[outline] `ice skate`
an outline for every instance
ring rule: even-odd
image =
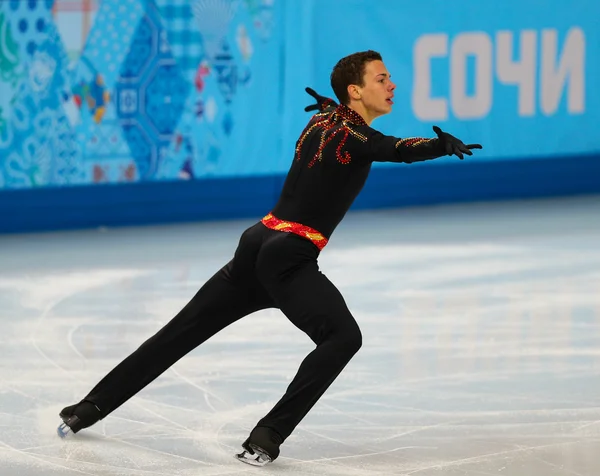
[[[62,410],[59,415],[63,422],[57,429],[57,435],[64,439],[71,431],[74,434],[81,430],[90,426],[97,422],[101,418],[101,414],[99,408],[91,402],[84,401],[77,404],[66,407]]]
[[[257,427],[251,433],[248,439],[242,445],[244,451],[236,455],[237,459],[247,464],[255,466],[263,466],[273,461],[278,457],[280,452],[279,447],[282,442],[281,436],[272,429],[264,427]]]

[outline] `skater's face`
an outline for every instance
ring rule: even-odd
[[[367,63],[365,67],[365,72],[363,78],[363,85],[349,85],[348,90],[351,100],[360,104],[361,113],[368,124],[377,117],[387,114],[392,111],[394,91],[396,86],[391,80],[391,76],[383,62],[379,60],[375,60]]]

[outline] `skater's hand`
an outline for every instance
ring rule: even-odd
[[[305,91],[315,99],[316,103],[308,106],[303,109],[307,112],[314,110],[322,111],[325,107],[336,105],[335,101],[329,98],[320,95],[310,87],[306,87]]]
[[[462,141],[448,133],[444,132],[437,126],[433,126],[434,131],[438,137],[442,147],[445,151],[447,155],[457,155],[461,160],[465,159],[463,154],[472,155],[471,149],[482,149],[481,144],[471,144],[465,145]]]

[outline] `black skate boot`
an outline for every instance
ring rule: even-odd
[[[58,428],[57,433],[63,439],[69,432],[76,433],[81,430],[90,426],[99,421],[101,417],[101,413],[98,407],[94,404],[88,401],[82,401],[80,403],[66,407],[61,411],[59,415],[63,422]]]
[[[256,427],[251,433],[248,439],[241,445],[245,450],[241,453],[236,455],[237,459],[248,464],[256,466],[262,466],[273,461],[278,457],[280,452],[279,448],[283,441],[282,437],[276,432],[270,428],[264,427]]]

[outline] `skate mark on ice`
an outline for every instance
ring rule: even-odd
[[[394,439],[413,434],[418,433],[424,432],[432,429],[436,429],[446,427],[465,422],[465,420],[456,420],[454,421],[447,422],[431,425],[417,427],[411,430],[404,431],[404,432],[388,436],[383,438],[378,438],[374,441],[381,442],[388,442]]]
[[[31,343],[38,353],[49,363],[61,371],[67,374],[69,378],[74,379],[75,377],[63,367],[56,362],[48,356],[40,348],[37,343],[37,333],[43,322],[46,318],[49,313],[54,307],[62,302],[69,297],[74,295],[77,293],[75,292],[69,295],[64,296],[51,302],[45,307],[40,316],[30,336]]]
[[[503,416],[507,414],[531,416],[536,415],[546,415],[553,412],[569,412],[580,411],[584,406],[586,410],[598,410],[600,413],[600,406],[598,406],[596,401],[581,400],[577,401],[561,399],[559,400],[547,399],[537,395],[535,399],[531,398],[524,400],[529,403],[545,403],[555,405],[559,403],[564,406],[560,408],[527,409],[519,410],[487,410],[465,411],[460,412],[455,410],[450,411],[432,410],[411,406],[398,406],[383,402],[373,402],[365,400],[355,400],[350,398],[336,397],[335,400],[342,402],[360,405],[367,405],[379,408],[388,408],[394,410],[412,412],[418,412],[429,415],[442,416],[452,415],[464,417],[477,416]],[[599,419],[592,422],[586,422],[585,426],[600,423]],[[478,394],[471,393],[468,395],[478,396]],[[590,374],[590,377],[596,377],[596,374]],[[456,392],[452,392],[454,396],[459,394]],[[569,407],[565,405],[573,405]]]
[[[170,409],[177,410],[177,411],[186,412],[190,413],[194,415],[198,415],[199,414],[198,410],[187,407],[182,406],[151,399],[145,397],[139,396],[135,396],[136,400],[149,404],[166,407]]]
[[[321,404],[324,408],[328,408],[336,413],[357,421],[361,423],[365,424],[369,426],[373,426],[373,421],[369,420],[363,419],[347,412],[341,410],[334,406],[334,405],[327,403],[327,401],[322,401]]]
[[[194,382],[190,379],[180,374],[175,368],[171,368],[171,371],[179,378],[186,383],[195,388],[203,392],[204,398],[207,405],[213,412],[217,413],[217,409],[213,406],[209,399],[209,394],[218,401],[224,404],[227,404],[224,400],[217,395],[213,393]]]
[[[459,459],[433,465],[428,465],[408,472],[405,476],[409,476],[424,471],[432,469],[440,470],[446,468],[467,464],[487,461],[492,460],[498,457],[514,454],[530,452],[542,449],[550,448],[554,447],[567,446],[584,442],[600,442],[600,439],[594,439],[592,440],[581,440],[570,442],[563,442],[544,445],[530,446],[524,447],[476,456]]]
[[[587,422],[584,424],[580,426],[573,429],[572,432],[576,432],[589,427],[596,425],[600,423],[600,420],[596,420],[596,421]]]
[[[140,408],[144,411],[154,416],[186,431],[190,432],[194,432],[194,430],[184,425],[174,421],[169,418],[154,411],[149,409],[149,408],[142,404],[134,397],[129,401],[134,405]],[[141,422],[139,423],[146,424]]]
[[[339,444],[343,446],[351,447],[355,447],[353,443],[345,442],[337,439],[312,430],[305,428],[303,428],[299,430],[301,432],[308,433],[323,439],[329,441]]]
[[[30,335],[30,340],[33,346],[40,355],[50,364],[70,376],[70,378],[74,378],[67,370],[47,355],[40,347],[37,342],[37,335],[42,325],[46,320],[49,313],[58,305],[68,299],[81,293],[109,284],[113,284],[118,280],[143,276],[148,273],[140,270],[121,269],[118,273],[113,270],[107,270],[93,274],[87,273],[84,275],[72,273],[66,276],[59,276],[58,280],[63,280],[62,285],[76,287],[67,291],[60,287],[53,293],[59,296],[34,296],[38,299],[48,299],[49,302],[45,305]],[[44,282],[31,284],[29,281],[30,291],[45,286]]]
[[[197,459],[179,455],[168,452],[155,449],[141,445],[122,439],[110,436],[105,437],[112,441],[114,441],[129,446],[165,456],[173,457],[173,458],[185,461],[189,461],[207,466],[215,466],[210,463]]]
[[[142,469],[136,462],[129,458],[128,460],[138,468],[136,469],[123,466],[119,466],[103,463],[97,463],[85,460],[86,461],[78,460],[71,460],[72,463],[76,463],[82,465],[97,467],[103,470],[110,469],[116,470],[120,473],[131,475],[150,476],[154,475],[161,476],[170,476],[174,473],[168,473]],[[44,456],[47,458],[63,461],[69,461],[69,459],[62,458],[55,456]],[[83,471],[63,466],[67,469],[74,471],[82,472]],[[99,473],[83,473],[86,474],[90,474],[94,476]],[[59,463],[52,463],[55,465],[62,467]]]
[[[104,438],[122,438],[133,437],[138,439],[163,437],[176,438],[189,438],[188,431],[174,430],[158,425],[154,425],[147,423],[139,422],[142,426],[124,431],[111,434],[102,433]],[[156,427],[158,431],[152,434],[144,434],[142,433],[153,427]],[[123,420],[129,422],[131,420]]]
[[[40,456],[35,455],[13,447],[9,445],[3,441],[0,441],[0,445],[6,449],[10,451],[35,460],[43,463],[50,466],[54,466],[60,468],[64,470],[71,471],[77,473],[93,476],[95,474],[72,468],[56,463],[51,462],[44,458]]]
[[[32,401],[36,401],[38,398],[30,394],[12,386],[4,381],[2,381],[2,389],[11,391],[18,395],[31,399]],[[17,415],[13,415],[6,413],[6,415],[15,416],[19,416]],[[21,416],[19,417],[26,418],[22,416]]]
[[[399,447],[387,450],[349,455],[340,456],[327,458],[319,458],[312,460],[307,460],[302,462],[306,463],[315,464],[327,462],[331,461],[332,462],[351,459],[368,457],[373,456],[378,456],[393,453],[399,451],[414,449],[437,449],[437,447],[427,446],[416,446],[411,446]]]
[[[564,472],[564,474],[570,474],[574,476],[588,476],[570,469],[565,468],[560,465],[553,463],[542,458],[538,456],[532,455],[534,459],[553,468],[558,469]]]
[[[86,288],[67,293],[59,298],[53,300],[47,304],[39,317],[33,330],[30,336],[30,340],[36,350],[46,361],[59,370],[68,375],[71,380],[75,379],[75,376],[46,354],[37,343],[37,334],[39,330],[49,314],[54,308],[67,299],[90,289],[88,286]],[[187,431],[193,432],[193,430],[151,410],[137,403],[140,408],[153,415]],[[75,326],[66,336],[72,350],[85,361],[89,361],[76,348],[72,342],[72,337],[74,330],[79,326]],[[120,418],[127,421],[134,422],[136,420],[129,420],[125,418]],[[144,425],[148,425],[148,423],[142,422],[135,422]],[[190,383],[200,389],[200,387],[188,381]],[[36,397],[28,396],[31,398],[37,399]],[[103,431],[105,437],[107,432]],[[186,381],[188,380],[180,376]]]
[[[88,360],[85,356],[81,354],[74,344],[73,340],[73,336],[76,330],[77,331],[81,326],[81,324],[77,324],[70,329],[67,335],[67,339],[69,346],[75,353],[78,356],[85,362],[86,362],[87,364]]]
[[[23,419],[29,421],[33,420],[33,418],[20,415],[2,412],[0,412],[0,416],[4,416],[12,418],[16,418]],[[5,389],[12,390],[10,387],[6,387],[4,386],[1,388]],[[14,393],[19,393],[23,395],[27,395],[20,392],[16,392]]]
[[[310,474],[319,474],[323,476],[327,476],[330,471],[334,471],[336,476],[342,474],[345,476],[367,476],[371,475],[376,476],[382,476],[382,471],[378,470],[370,470],[363,466],[356,467],[347,465],[342,461],[338,461],[334,458],[330,459],[304,460],[293,460],[288,464],[286,466],[302,471],[307,471],[306,467],[313,467],[313,468]],[[291,474],[299,474],[295,472]],[[281,456],[278,460],[282,458]]]

